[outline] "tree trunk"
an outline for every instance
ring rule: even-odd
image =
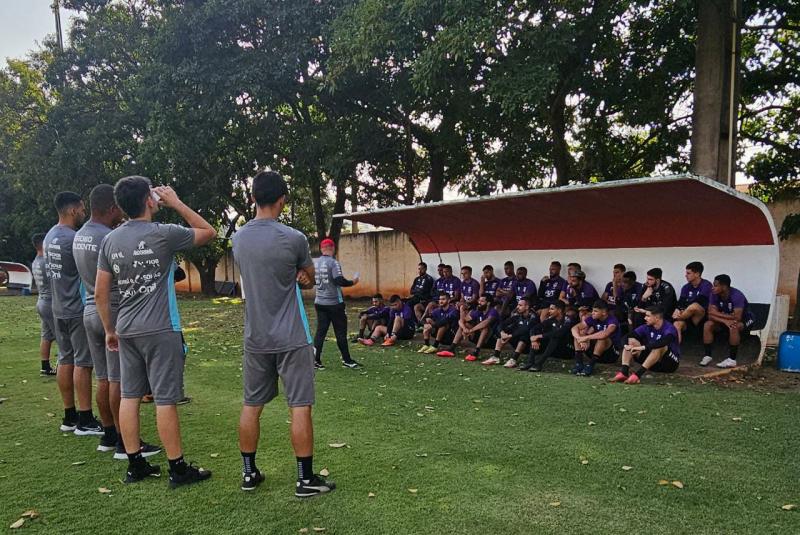
[[[215,284],[215,273],[219,260],[215,258],[207,258],[200,262],[195,262],[194,264],[198,271],[200,278],[202,295],[213,296],[217,295]]]
[[[429,184],[425,199],[425,202],[435,202],[443,200],[443,192],[445,183],[444,170],[445,164],[444,157],[438,148],[429,149],[430,169]]]
[[[314,178],[311,183],[312,204],[314,213],[314,218],[317,236],[320,240],[325,237],[326,227],[326,216],[322,201],[322,186],[319,174],[315,174]]]
[[[357,175],[354,173],[351,184],[351,197],[350,201],[351,205],[351,213],[354,213],[358,211],[358,198],[359,184]],[[351,232],[356,235],[359,232],[358,221],[351,221]]]
[[[565,113],[566,109],[565,96],[560,90],[552,102],[549,117],[549,123],[553,139],[552,155],[556,174],[556,186],[562,186],[567,185],[571,177],[571,173],[572,163],[568,145],[565,137],[566,127]]]
[[[347,180],[341,177],[336,184],[336,191],[334,209],[334,214],[340,214],[344,212],[347,195],[346,186],[347,188]],[[337,243],[341,234],[343,219],[339,218],[332,218],[329,236]]]
[[[414,163],[413,138],[410,127],[411,123],[410,119],[406,116],[406,136],[403,159],[404,189],[404,198],[403,203],[407,205],[414,204],[415,191],[414,176]]]

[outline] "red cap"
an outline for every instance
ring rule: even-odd
[[[335,247],[335,242],[330,238],[324,238],[320,243],[320,247]]]

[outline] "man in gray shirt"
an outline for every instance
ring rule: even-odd
[[[208,243],[216,236],[216,231],[200,216],[181,201],[170,187],[152,187],[149,179],[137,175],[121,179],[115,186],[115,201],[130,219],[105,236],[98,259],[95,291],[96,307],[102,321],[108,349],[120,351],[121,398],[119,422],[129,463],[126,482],[131,483],[160,474],[160,468],[146,462],[140,449],[139,403],[150,385],[155,400],[157,427],[169,460],[169,483],[172,488],[205,480],[211,477],[211,472],[186,463],[184,459],[176,403],[183,398],[183,347],[174,284],[173,258],[176,252]],[[154,223],[152,219],[160,204],[174,209],[192,228]],[[112,316],[111,289],[115,282],[118,287],[120,301],[116,324]]]
[[[91,217],[76,234],[73,244],[73,256],[86,293],[83,319],[94,367],[97,384],[96,400],[104,433],[97,448],[101,452],[115,452],[115,458],[127,459],[121,437],[117,430],[120,400],[120,375],[119,352],[106,349],[105,333],[95,305],[95,284],[100,246],[106,235],[123,221],[123,214],[114,199],[114,187],[108,184],[101,184],[92,189],[89,197],[91,213]],[[112,285],[110,301],[113,321],[115,321],[119,303],[119,293],[117,288]],[[144,444],[141,449],[144,457],[159,453],[160,449]]]
[[[322,349],[329,327],[333,325],[337,345],[341,354],[343,366],[352,369],[360,368],[360,364],[351,358],[347,342],[347,316],[341,288],[353,286],[359,282],[357,277],[352,280],[344,278],[341,266],[334,257],[335,251],[335,242],[329,238],[321,240],[320,247],[322,255],[315,262],[315,279],[316,285],[315,308],[317,315],[317,329],[314,341],[315,355],[315,368],[320,370],[324,369],[322,361]]]
[[[311,409],[315,400],[313,356],[310,332],[300,289],[313,287],[314,269],[306,238],[300,232],[276,221],[285,206],[288,188],[283,178],[276,172],[260,172],[253,179],[253,199],[256,205],[256,217],[244,225],[233,237],[233,253],[240,270],[245,304],[244,348],[243,363],[244,401],[239,423],[239,442],[243,463],[242,490],[253,491],[264,479],[257,467],[255,461],[260,431],[260,416],[265,404],[271,401],[278,393],[278,377],[282,379],[291,415],[291,440],[296,457],[298,473],[294,495],[304,498],[330,492],[336,486],[313,473],[313,427]]]
[[[59,348],[59,365],[57,369],[57,381],[64,405],[65,415],[60,428],[62,432],[72,431],[77,435],[103,435],[103,429],[92,413],[91,397],[92,381],[91,374],[93,365],[83,324],[83,290],[73,255],[72,246],[76,228],[85,220],[85,206],[80,196],[72,192],[60,192],[55,197],[55,207],[58,213],[58,223],[50,229],[44,240],[44,250],[50,282],[55,333]],[[77,411],[75,411],[75,397],[77,393]]]
[[[32,263],[31,268],[38,294],[37,305],[37,312],[40,318],[41,327],[40,350],[41,369],[40,374],[44,376],[56,375],[56,371],[51,367],[50,358],[52,343],[55,339],[55,328],[52,310],[50,283],[47,273],[46,262],[43,250],[44,233],[37,233],[32,236],[32,242],[36,252],[36,256]]]

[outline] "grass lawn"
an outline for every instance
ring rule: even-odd
[[[606,383],[607,372],[591,378],[570,377],[558,362],[548,373],[532,374],[415,354],[403,345],[388,349],[353,347],[354,357],[367,367],[359,372],[339,367],[334,341],[328,340],[323,354],[329,369],[317,374],[315,470],[327,468],[339,487],[333,494],[308,501],[294,499],[295,464],[289,443],[286,405],[280,397],[264,411],[258,463],[268,480],[256,493],[239,491],[241,465],[236,431],[241,400],[241,303],[187,299],[180,302],[189,348],[185,382],[193,403],[180,407],[186,456],[215,472],[211,481],[171,492],[164,478],[129,486],[121,484],[126,463],[95,451],[97,438],[65,436],[58,431],[62,410],[54,379],[38,377],[38,327],[34,297],[4,297],[0,299],[0,397],[7,398],[0,407],[0,530],[6,530],[25,510],[34,509],[41,514],[18,531],[44,533],[261,533],[294,534],[302,528],[326,528],[326,533],[352,534],[709,533],[800,533],[800,509],[786,512],[781,506],[800,502],[800,394],[798,390],[698,385],[679,379],[652,378],[636,388]],[[157,442],[151,404],[142,409],[143,437]],[[167,469],[164,454],[151,458]],[[100,486],[112,489],[111,495],[98,492]],[[347,447],[332,449],[331,443],[347,443]]]

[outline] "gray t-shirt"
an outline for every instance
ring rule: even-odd
[[[315,266],[315,274],[316,290],[315,303],[321,305],[335,305],[343,302],[343,298],[341,288],[335,283],[334,279],[338,277],[343,277],[342,269],[340,264],[334,257],[323,255],[314,260]]]
[[[265,353],[276,353],[289,351],[310,345],[312,340],[300,288],[296,282],[297,269],[312,266],[312,262],[307,239],[301,232],[271,219],[254,219],[245,224],[233,237],[233,255],[240,270],[245,303],[244,347],[246,351]]]
[[[116,326],[118,335],[125,337],[133,337],[181,330],[174,284],[173,258],[176,252],[190,248],[194,242],[194,230],[179,225],[154,223],[140,220],[131,220],[110,232],[101,243],[97,269],[111,273],[120,295],[119,312]]]
[[[76,231],[69,226],[58,224],[50,229],[44,240],[44,248],[51,290],[53,314],[56,319],[70,319],[82,317],[84,305],[83,300],[83,290],[81,282],[73,256],[72,245]]]
[[[76,233],[73,244],[73,254],[77,268],[86,292],[86,297],[84,313],[85,316],[97,313],[94,296],[96,276],[100,246],[105,236],[111,232],[110,228],[100,223],[90,220]],[[119,302],[119,293],[115,284],[111,290],[110,302],[113,311],[117,309]]]
[[[47,272],[46,261],[44,256],[36,256],[31,265],[31,269],[35,282],[38,293],[38,299],[49,301],[51,300],[51,291],[49,278]]]

